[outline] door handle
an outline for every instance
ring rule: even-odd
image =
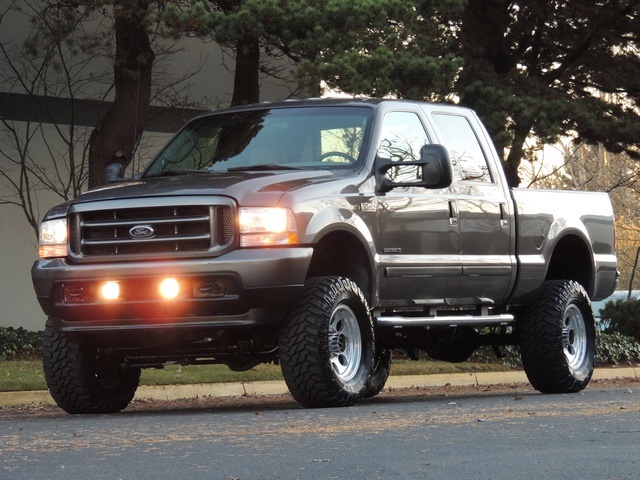
[[[505,203],[500,203],[500,224],[501,228],[507,228],[509,223],[509,218],[507,206]]]
[[[450,226],[457,226],[459,217],[457,204],[455,200],[451,200],[450,202],[449,200],[449,208],[450,218],[449,220]]]

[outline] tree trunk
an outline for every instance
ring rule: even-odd
[[[113,103],[91,133],[89,155],[89,189],[103,184],[106,166],[115,162],[120,163],[126,168],[131,162],[134,149],[142,134],[148,114],[151,92],[152,68],[155,55],[151,47],[148,33],[145,27],[145,21],[149,6],[149,0],[115,0],[113,4],[115,19],[116,52],[114,64],[114,76],[115,98]]]
[[[514,130],[512,140],[507,158],[504,160],[503,165],[507,182],[510,187],[518,187],[521,182],[518,172],[518,170],[525,153],[524,148],[525,143],[531,132],[532,127],[528,122],[521,120],[515,119],[516,128]]]
[[[260,45],[258,37],[246,36],[238,40],[236,46],[236,66],[234,78],[234,87],[231,106],[251,104],[259,102],[259,95],[260,91],[259,80],[260,54]]]
[[[508,186],[513,187],[518,187],[521,181],[518,173],[518,169],[520,162],[520,158],[516,158],[515,160],[509,155],[508,157],[502,164],[505,176]]]

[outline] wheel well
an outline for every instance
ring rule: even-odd
[[[308,277],[331,276],[342,276],[350,279],[358,285],[369,303],[371,302],[372,292],[371,277],[372,279],[371,267],[368,255],[361,241],[351,233],[340,231],[330,233],[321,239],[315,247],[310,267],[308,273]]]
[[[574,280],[581,284],[585,290],[591,294],[591,286],[590,281],[592,274],[592,261],[590,253],[584,241],[580,238],[572,234],[561,239],[556,246],[552,255],[547,273],[546,280],[554,280],[559,279]]]

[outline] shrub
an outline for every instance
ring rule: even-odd
[[[619,300],[616,302],[607,302],[602,312],[602,319],[605,326],[606,324],[605,332],[609,334],[618,333],[631,337],[640,342],[640,300],[634,299],[630,299],[625,301]]]
[[[33,358],[41,356],[42,348],[42,332],[35,332],[29,331],[21,327],[16,328],[10,327],[0,327],[0,360],[4,360],[28,358]]]
[[[596,354],[595,361],[597,366],[612,365],[617,365],[625,362],[629,363],[636,362],[640,362],[640,343],[634,338],[617,332],[613,333],[608,333],[597,331],[596,338]],[[504,348],[504,356],[501,360],[496,357],[491,347],[481,347],[475,352],[470,360],[476,362],[500,362],[512,368],[521,368],[521,359],[518,345],[509,345]]]
[[[623,362],[640,362],[640,343],[632,337],[624,335],[618,332],[610,333],[598,331],[596,339],[596,365],[616,365]],[[32,332],[21,327],[17,328],[9,327],[0,327],[0,360],[25,359],[40,358],[42,353],[42,331]],[[519,346],[509,345],[504,348],[505,358],[499,359],[495,356],[492,347],[480,347],[473,355],[470,360],[474,362],[485,363],[502,363],[512,368],[519,368],[521,364]],[[406,358],[404,351],[394,351],[394,358]]]
[[[596,364],[611,364],[616,365],[623,361],[632,362],[640,362],[640,344],[635,338],[624,335],[618,332],[613,333],[597,332],[596,359]]]

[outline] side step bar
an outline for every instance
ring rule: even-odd
[[[430,326],[449,327],[464,326],[462,325],[475,326],[512,325],[516,322],[514,316],[510,314],[502,314],[500,315],[487,315],[483,316],[463,315],[424,317],[379,316],[375,318],[378,325],[385,327],[425,327]]]

